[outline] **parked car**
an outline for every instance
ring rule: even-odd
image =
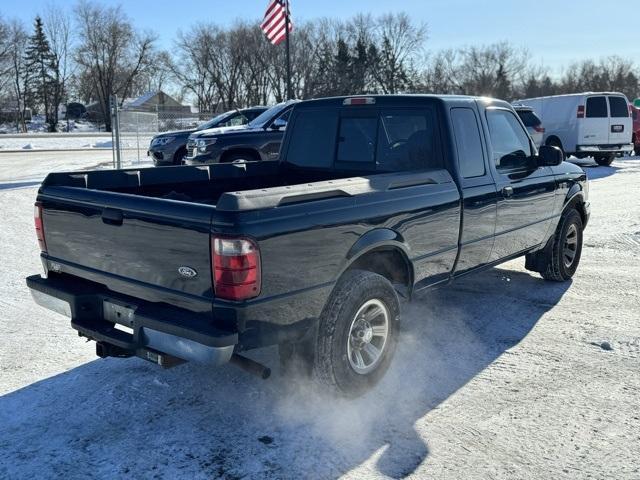
[[[586,174],[579,166],[564,162],[558,148],[542,145],[538,152],[511,106],[504,101],[460,96],[396,95],[321,99],[302,102],[293,108],[278,162],[255,162],[172,168],[49,174],[38,191],[34,221],[45,273],[26,279],[36,303],[71,317],[71,326],[83,336],[96,341],[98,356],[138,356],[167,367],[186,360],[214,365],[230,361],[266,378],[269,369],[241,355],[248,350],[277,343],[286,372],[295,363],[330,389],[349,396],[361,394],[381,378],[389,364],[397,344],[401,302],[421,291],[524,255],[527,269],[538,272],[547,280],[566,281],[574,275],[580,261],[583,233],[590,214]],[[55,327],[43,324],[43,332]]]
[[[186,145],[188,137],[194,132],[213,128],[236,128],[241,127],[253,120],[269,108],[268,107],[258,106],[248,108],[232,110],[218,115],[194,129],[166,132],[157,135],[152,138],[147,155],[152,157],[155,166],[180,165],[186,154]]]
[[[640,108],[639,108],[632,105],[630,106],[632,114],[633,128],[632,141],[634,145],[634,154],[640,156]]]
[[[520,104],[514,104],[513,107],[525,126],[529,134],[537,148],[541,147],[545,130],[539,117],[537,116],[532,108],[528,106]]]
[[[610,165],[614,158],[632,151],[631,134],[632,122],[630,117],[627,98],[620,92],[588,92],[574,94],[522,99],[516,102],[532,107],[541,120],[545,128],[544,139],[545,144],[560,148],[567,155],[574,155],[579,158],[592,156],[599,165]]]
[[[189,136],[187,143],[187,155],[184,162],[189,165],[198,165],[210,163],[223,163],[268,160],[276,160],[290,113],[297,100],[290,100],[273,106],[252,121],[243,129],[222,130],[216,128],[198,131]]]

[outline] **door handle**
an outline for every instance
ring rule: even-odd
[[[512,187],[511,186],[507,186],[502,189],[502,193],[503,197],[507,198],[512,196],[514,192]]]

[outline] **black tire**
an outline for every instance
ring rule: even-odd
[[[554,147],[556,147],[561,150],[562,154],[562,161],[566,161],[567,157],[566,152],[565,152],[561,142],[557,137],[552,137],[547,140],[546,145]]]
[[[389,281],[381,275],[367,271],[353,270],[343,275],[329,298],[319,321],[314,363],[314,374],[317,381],[322,385],[341,395],[353,398],[364,393],[378,382],[388,368],[394,353],[397,341],[400,308],[397,294]],[[379,309],[382,304],[386,310],[382,309],[382,316],[387,315],[387,336],[385,342],[378,344],[380,354],[377,361],[371,361],[370,372],[356,372],[355,357],[349,360],[347,351],[351,347],[352,353],[356,350],[351,340],[360,341],[358,337],[362,330],[358,330],[356,323],[365,318],[364,314],[356,319],[360,309],[373,302],[372,308]],[[365,347],[358,356],[362,362],[363,357],[371,360],[369,353]],[[374,344],[374,340],[369,337],[368,343]],[[380,316],[373,316],[372,319],[380,319]]]
[[[610,155],[605,155],[607,156],[595,156],[594,159],[596,163],[600,166],[610,166],[614,160],[614,156]]]
[[[186,157],[187,153],[187,152],[186,148],[182,147],[182,148],[178,149],[174,155],[173,160],[173,165],[182,165],[184,157]]]
[[[575,273],[579,264],[582,250],[583,232],[583,225],[581,217],[578,211],[572,208],[563,213],[555,233],[552,245],[545,253],[543,268],[540,273],[545,280],[556,281],[560,282],[570,280]],[[575,238],[575,248],[570,262],[567,261],[570,255],[567,250],[570,239],[574,234]]]

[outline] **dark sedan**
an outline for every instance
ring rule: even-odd
[[[155,136],[151,141],[147,155],[152,157],[155,166],[177,165],[181,164],[183,159],[186,155],[186,143],[188,138],[192,133],[213,128],[219,128],[223,129],[239,127],[247,124],[259,116],[269,108],[261,105],[249,108],[232,110],[218,115],[194,129],[177,131],[165,132]]]

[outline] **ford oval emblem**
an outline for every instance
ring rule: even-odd
[[[184,277],[188,278],[192,278],[196,276],[197,276],[197,271],[194,269],[190,267],[186,266],[182,266],[178,268],[178,270],[179,274]]]

